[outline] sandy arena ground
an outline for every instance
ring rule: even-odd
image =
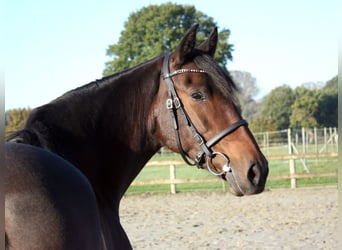
[[[337,187],[323,187],[319,188],[279,189],[268,191],[258,195],[243,197],[236,197],[228,193],[219,192],[209,193],[182,193],[174,195],[129,195],[123,198],[120,211],[122,224],[126,231],[134,249],[174,249],[178,250],[199,249],[329,249],[337,249],[338,226],[337,216],[338,212]]]

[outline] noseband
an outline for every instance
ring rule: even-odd
[[[170,113],[172,118],[175,132],[177,145],[180,153],[184,161],[189,165],[194,166],[201,167],[201,163],[204,155],[206,155],[206,164],[209,171],[210,172],[215,175],[222,175],[231,172],[230,161],[229,157],[225,154],[221,152],[215,152],[210,149],[223,138],[233,132],[241,126],[247,126],[248,124],[245,120],[241,120],[233,124],[222,131],[207,142],[205,140],[197,130],[184,108],[179,98],[175,89],[174,84],[172,77],[179,74],[188,73],[206,73],[206,71],[202,69],[179,69],[169,73],[169,60],[170,54],[166,54],[164,58],[163,65],[163,78],[166,83],[168,90],[168,94],[169,96],[166,103],[166,106]],[[177,111],[179,110],[183,117],[186,124],[190,129],[196,142],[199,144],[200,148],[199,152],[197,153],[196,158],[194,162],[190,162],[185,151],[182,146],[179,133],[179,129],[177,117]],[[218,156],[222,157],[225,161],[221,172],[215,170],[210,168],[210,164],[212,164],[213,159]]]

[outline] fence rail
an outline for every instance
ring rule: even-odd
[[[291,184],[291,188],[296,188],[298,179],[316,178],[325,177],[337,177],[337,167],[332,170],[331,168],[321,172],[312,172],[306,160],[312,159],[316,159],[317,162],[322,159],[333,159],[338,157],[337,128],[309,129],[303,129],[297,130],[286,130],[258,133],[254,135],[268,161],[288,161],[288,173],[274,174],[269,175],[268,180],[282,180],[289,179]],[[181,165],[185,165],[183,161],[175,160],[167,161],[151,161],[147,163],[146,167],[161,166],[169,166],[169,178],[162,178],[158,180],[135,180],[130,186],[157,185],[170,185],[170,193],[177,193],[177,185],[181,184],[198,183],[222,183],[222,189],[226,192],[226,185],[224,181],[216,177],[208,178],[177,178],[176,166]],[[304,169],[305,173],[298,173],[296,162],[300,162]]]
[[[338,157],[338,153],[336,152],[332,152],[328,153],[322,153],[318,154],[316,153],[298,154],[283,154],[279,155],[275,154],[276,155],[271,155],[267,156],[267,159],[270,160],[288,160],[292,159],[296,160],[303,159],[322,158],[337,157]]]
[[[146,166],[169,166],[170,170],[170,178],[168,179],[151,180],[137,181],[133,181],[131,185],[132,186],[157,185],[170,185],[170,192],[173,194],[177,193],[177,184],[202,183],[214,183],[221,182],[223,191],[226,191],[226,186],[224,181],[216,177],[208,178],[197,178],[193,179],[189,178],[176,178],[177,175],[175,166],[179,165],[183,165],[184,163],[180,161],[155,161],[153,162],[149,162]],[[295,173],[286,174],[272,175],[267,178],[270,180],[291,179],[291,188],[297,188],[297,179],[311,178],[324,177],[337,177],[337,172],[310,173],[297,173],[293,172]],[[269,159],[279,159],[286,160],[301,159],[301,157],[311,158],[322,157],[337,157],[337,153],[328,153],[317,155],[318,154],[298,155],[281,155],[269,157]]]

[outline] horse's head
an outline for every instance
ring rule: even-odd
[[[195,49],[197,24],[191,28],[173,53],[165,55],[160,82],[159,94],[155,104],[158,108],[154,112],[157,121],[156,130],[162,143],[174,151],[181,153],[186,162],[204,168],[228,181],[232,193],[239,196],[263,192],[268,172],[268,165],[267,161],[261,152],[247,125],[247,122],[243,120],[234,102],[234,84],[231,79],[213,60],[218,38],[217,29],[212,32],[207,40]]]

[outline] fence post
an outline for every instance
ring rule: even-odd
[[[325,152],[327,152],[327,146],[328,148],[327,142],[328,144],[327,139],[327,131],[325,126],[324,129],[324,138]]]
[[[296,178],[294,176],[296,172],[295,161],[295,159],[291,159],[293,158],[289,159],[289,166],[291,182],[291,188],[296,188]],[[289,154],[291,155],[293,154],[292,143],[291,134],[291,130],[289,127],[288,132],[288,146]]]
[[[334,130],[333,134],[333,138],[334,152],[338,152],[338,145],[337,134],[337,130],[335,126],[333,129]]]
[[[316,164],[318,164],[318,146],[317,133],[317,129],[318,128],[314,127],[314,138],[315,148],[316,160]]]
[[[302,127],[302,145],[303,153],[302,151],[303,157],[303,163],[305,167],[306,165],[306,152],[307,144],[306,146],[307,139],[306,141],[307,134],[304,127]]]
[[[176,173],[175,166],[174,164],[170,164],[170,188],[171,194],[176,194],[176,183],[175,185],[174,181],[176,178]]]
[[[269,147],[269,133],[267,130],[266,135],[266,141],[267,145],[266,143],[267,149],[267,154],[269,155],[270,154]]]

